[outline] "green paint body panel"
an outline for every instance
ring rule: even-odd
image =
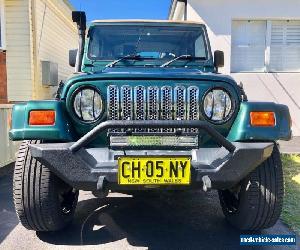
[[[272,103],[273,102],[245,102],[241,103],[239,112],[235,121],[229,133],[227,138],[231,141],[266,141],[287,140],[291,140],[291,120],[288,107],[284,105]],[[272,111],[275,113],[275,117],[276,125],[273,127],[252,127],[250,124],[250,111]]]
[[[198,69],[184,68],[143,68],[127,67],[125,68],[109,68],[102,71],[90,73],[81,73],[75,74],[67,80],[62,91],[61,98],[64,99],[68,93],[71,86],[78,82],[82,82],[97,81],[105,80],[109,81],[120,80],[128,81],[135,80],[169,80],[173,81],[173,84],[191,80],[200,81],[209,81],[213,82],[217,81],[226,83],[227,85],[231,85],[240,96],[240,90],[233,78],[227,75],[223,75],[215,73],[205,73]],[[150,87],[150,84],[146,85]]]
[[[83,135],[90,131],[94,126],[107,119],[107,115],[106,110],[101,119],[96,123],[88,125],[80,121],[74,114],[72,103],[72,93],[77,89],[82,86],[91,85],[97,87],[100,91],[104,100],[106,101],[106,90],[109,85],[115,85],[119,86],[124,85],[134,86],[138,85],[149,86],[156,86],[161,87],[165,85],[172,86],[180,85],[185,87],[194,86],[198,86],[200,90],[200,101],[205,92],[211,88],[216,86],[221,87],[225,89],[230,92],[234,100],[236,100],[235,104],[238,108],[239,100],[239,94],[234,86],[226,82],[216,81],[206,81],[186,80],[183,82],[179,80],[136,80],[121,80],[99,80],[83,81],[79,81],[71,85],[65,98],[66,98],[67,110],[70,115],[71,121],[78,135]],[[227,123],[220,125],[213,125],[220,133],[226,136],[231,126],[234,121],[234,115]],[[214,145],[208,136],[201,131],[200,132],[199,138],[202,143],[202,145],[207,144],[206,146]],[[104,133],[98,136],[100,137],[95,142],[95,144],[103,146],[108,146],[108,139]],[[200,119],[203,120],[205,119],[200,112]]]
[[[31,101],[24,103],[14,105],[12,115],[12,128],[9,133],[11,140],[31,140],[33,139],[51,141],[61,141],[65,142],[72,141],[76,138],[67,114],[66,113],[65,104],[63,101],[49,100],[43,101]],[[56,110],[55,125],[51,126],[29,126],[29,114],[31,110]]]
[[[11,140],[26,140],[37,139],[49,141],[62,141],[67,142],[77,140],[100,122],[106,120],[104,115],[102,120],[95,124],[89,125],[83,124],[69,115],[70,105],[66,107],[65,102],[53,100],[54,101],[31,101],[27,103],[18,104],[14,105],[12,116],[12,128],[9,133]],[[273,103],[263,102],[241,102],[237,117],[224,125],[212,125],[231,141],[266,141],[287,140],[291,139],[290,116],[287,106]],[[28,124],[29,112],[32,110],[56,110],[56,123],[52,126],[31,126]],[[276,127],[252,127],[250,124],[250,111],[271,111],[275,112],[276,118]],[[98,147],[108,146],[108,140],[105,132],[94,141],[91,146]],[[208,147],[214,145],[207,135],[200,131],[201,147]],[[76,89],[76,84],[72,87]]]
[[[232,117],[224,124],[212,124],[212,126],[231,141],[273,141],[281,139],[285,140],[289,140],[291,136],[289,111],[286,106],[272,103],[262,102],[242,102],[242,95],[241,90],[232,77],[215,73],[215,69],[211,52],[208,37],[207,39],[209,55],[206,61],[185,67],[180,67],[174,63],[173,67],[144,67],[139,60],[130,64],[123,62],[118,63],[118,66],[111,68],[104,68],[104,66],[112,61],[91,61],[87,56],[89,40],[88,36],[85,49],[82,66],[82,72],[74,74],[66,80],[64,85],[60,92],[60,100],[32,101],[14,105],[12,116],[12,128],[9,133],[11,140],[38,139],[48,141],[61,141],[68,142],[77,140],[98,124],[107,119],[106,106],[106,94],[108,85],[129,85],[131,86],[142,85],[146,87],[154,85],[160,87],[166,85],[173,87],[179,85],[187,87],[192,86],[198,86],[200,91],[199,96],[200,108],[201,106],[202,98],[209,89],[215,87],[220,87],[227,90],[230,94],[234,102],[235,107],[235,111]],[[78,87],[90,85],[97,88],[102,96],[104,104],[104,113],[100,120],[94,123],[88,124],[81,122],[75,115],[73,109],[73,102],[72,95]],[[31,126],[28,124],[29,112],[32,110],[41,110],[56,110],[56,121],[54,126]],[[249,111],[274,111],[276,115],[276,127],[251,127],[249,120]],[[106,133],[103,133],[90,145],[96,147],[108,147],[109,145]],[[199,136],[199,140],[201,147],[209,147],[214,144],[206,134],[200,131]],[[106,23],[93,23],[90,28],[96,25],[145,25],[145,22],[115,23],[106,22]],[[207,34],[205,27],[199,24],[191,24],[173,23],[163,24],[150,22],[146,25],[160,26],[158,25],[194,25],[204,29],[206,36]],[[200,120],[206,119],[200,109]]]

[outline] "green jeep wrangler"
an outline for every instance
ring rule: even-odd
[[[86,13],[77,11],[72,13],[73,21],[77,23],[79,38],[79,50],[71,50],[69,54],[69,64],[75,67],[75,72],[69,79],[61,83],[53,100],[31,101],[14,105],[10,138],[15,141],[24,140],[19,149],[14,172],[14,200],[16,212],[23,226],[34,231],[53,231],[61,229],[72,220],[77,203],[79,190],[92,191],[96,196],[105,197],[109,191],[136,193],[151,189],[167,192],[200,189],[207,191],[213,189],[218,190],[220,202],[225,216],[230,223],[239,229],[256,230],[273,226],[280,216],[284,192],[281,160],[276,140],[291,140],[291,121],[288,108],[283,105],[267,102],[249,102],[242,86],[237,84],[232,78],[218,73],[218,68],[224,66],[224,55],[222,51],[216,51],[212,54],[206,28],[203,24],[181,21],[93,21],[86,34]]]

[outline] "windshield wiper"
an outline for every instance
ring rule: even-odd
[[[169,65],[175,61],[180,60],[191,60],[193,57],[190,55],[182,55],[178,56],[174,58],[173,59],[168,61],[160,66],[161,67],[165,67]]]
[[[180,55],[169,61],[168,61],[160,66],[161,67],[165,67],[169,65],[178,60],[198,60],[196,59],[201,60],[206,60],[206,58],[204,57],[194,57],[191,55]]]
[[[109,67],[113,67],[118,63],[121,61],[126,60],[137,60],[141,59],[141,56],[139,55],[133,54],[135,55],[130,54],[128,55],[127,55],[123,57],[122,57],[119,59],[115,60],[110,63],[106,65],[105,64],[105,68]]]

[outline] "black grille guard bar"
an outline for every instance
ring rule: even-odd
[[[203,121],[193,120],[123,120],[110,120],[101,123],[95,127],[76,142],[70,147],[71,152],[75,152],[88,145],[92,141],[93,141],[98,134],[108,129],[112,129],[125,128],[125,129],[134,128],[196,128],[205,130],[215,141],[219,146],[223,146],[225,148],[231,153],[235,151],[235,146],[223,136],[207,122]]]

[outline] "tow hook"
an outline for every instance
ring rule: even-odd
[[[97,185],[97,191],[93,191],[93,193],[96,197],[101,198],[105,198],[108,194],[109,193],[109,189],[107,188],[106,181],[106,176],[101,176],[98,178]]]
[[[210,178],[206,175],[202,177],[203,185],[203,191],[207,192],[207,191],[211,190],[211,182]]]

